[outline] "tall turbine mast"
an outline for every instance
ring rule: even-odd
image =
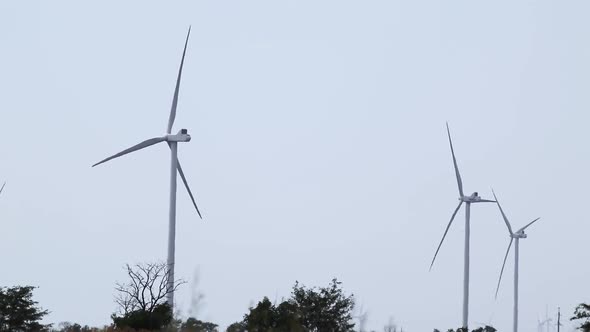
[[[470,245],[470,211],[472,203],[496,202],[492,200],[483,199],[475,192],[468,196],[465,196],[463,190],[463,185],[454,151],[449,128],[448,123],[446,124],[449,143],[452,155],[453,162],[459,193],[459,203],[453,213],[440,242],[430,265],[430,269],[432,269],[433,264],[452,223],[458,211],[463,203],[466,203],[465,214],[465,233],[464,258],[463,299],[462,322],[462,328],[467,329],[468,325],[469,287]]]
[[[561,316],[560,311],[560,307],[558,307],[558,311],[557,326],[557,332],[560,332],[560,328],[562,325],[560,321]]]
[[[513,314],[513,331],[518,332],[518,302],[519,270],[519,245],[520,239],[527,238],[527,234],[523,231],[541,218],[537,218],[525,226],[515,232],[513,232],[511,225],[502,208],[498,200],[494,191],[492,190],[495,199],[504,221],[506,225],[511,239],[510,240],[504,259],[498,282],[495,297],[497,298],[498,293],[502,276],[508,255],[510,251],[513,241],[515,242],[515,256],[514,279],[514,291]]]
[[[167,276],[168,280],[167,291],[167,303],[173,311],[174,305],[175,277],[174,279],[175,252],[176,210],[177,172],[180,176],[190,197],[194,207],[201,220],[202,217],[177,156],[177,148],[179,142],[189,142],[191,138],[186,129],[182,129],[175,134],[171,134],[172,128],[175,120],[179,94],[182,73],[185,56],[191,29],[189,27],[180,64],[169,117],[166,132],[163,136],[151,138],[105,159],[93,165],[93,167],[119,157],[142,149],[161,142],[167,142],[171,151],[170,174],[169,218],[168,247],[167,260],[168,270]]]
[[[548,332],[550,332],[550,328],[552,325],[553,319],[549,317],[548,310],[548,305],[546,305],[546,318],[545,322],[546,330]]]

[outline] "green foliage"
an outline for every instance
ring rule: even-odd
[[[293,288],[291,298],[275,306],[266,297],[250,310],[241,324],[237,323],[231,325],[227,332],[241,332],[245,329],[249,332],[314,332],[319,331],[324,332],[352,332],[354,325],[351,314],[354,306],[354,299],[352,295],[346,296],[340,286],[342,284],[334,278],[326,288],[307,288],[296,283]]]
[[[125,283],[117,283],[115,289],[117,293],[115,300],[119,307],[118,316],[116,313],[111,316],[114,324],[114,328],[118,330],[126,329],[153,330],[161,331],[164,329],[176,332],[181,324],[181,321],[173,319],[172,309],[166,302],[166,297],[177,289],[185,281],[177,280],[174,281],[174,287],[169,287],[169,281],[171,276],[171,272],[167,264],[162,262],[131,265],[127,264],[126,269],[129,280]]]
[[[90,327],[88,325],[82,326],[80,324],[67,322],[63,322],[59,324],[57,329],[53,329],[50,331],[55,332],[96,332],[103,331],[106,329],[102,329]]]
[[[584,320],[578,328],[580,330],[584,332],[590,332],[590,304],[580,303],[575,309],[574,316],[569,319],[572,320]]]
[[[276,309],[266,296],[255,308],[251,308],[249,314],[244,317],[244,323],[248,331],[256,332],[269,331],[277,330],[277,314]]]
[[[155,305],[155,308],[151,311],[140,309],[128,312],[119,317],[114,314],[111,317],[116,328],[119,329],[123,329],[128,328],[133,329],[156,330],[161,330],[172,322],[173,315],[170,306],[166,303]]]
[[[241,322],[236,322],[232,324],[226,329],[226,332],[247,332],[245,323]]]
[[[75,323],[73,324],[69,322],[63,322],[58,325],[60,327],[57,329],[55,329],[51,332],[81,332],[82,330],[82,326],[79,324]]]
[[[495,332],[497,331],[494,327],[485,325],[487,326],[483,327],[480,327],[474,330],[471,331],[473,332]],[[468,330],[464,328],[459,328],[456,330],[450,329],[446,331],[448,332],[468,332]],[[436,329],[434,329],[434,332],[440,332],[440,330]]]
[[[190,317],[181,325],[181,332],[218,332],[218,328],[217,330],[218,325],[213,323],[207,322],[203,322],[194,318]]]
[[[243,327],[250,332],[286,332],[291,331],[295,332],[304,330],[296,308],[288,302],[283,302],[277,307],[271,303],[266,296],[255,308],[251,308],[249,313],[244,318],[243,325],[235,327],[237,332],[241,330],[239,328]]]
[[[346,297],[340,287],[341,283],[334,278],[328,287],[317,289],[313,288],[309,289],[296,283],[293,289],[291,302],[300,312],[303,325],[308,331],[317,331],[344,332],[353,331],[354,323],[351,322],[352,318],[351,313],[354,306],[354,297],[351,295]]]
[[[38,302],[32,300],[34,287],[30,286],[16,286],[14,287],[4,287],[0,288],[0,331],[29,331],[33,332],[42,331],[47,331],[50,326],[39,324],[43,317],[48,314],[48,310],[43,310],[37,306]]]

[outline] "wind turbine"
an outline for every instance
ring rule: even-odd
[[[363,309],[363,305],[361,304],[359,312],[359,314],[355,316],[352,317],[354,318],[358,318],[359,320],[359,332],[365,332],[365,329],[366,323],[368,319],[368,312],[364,311]]]
[[[538,318],[538,328],[537,328],[539,332],[543,332],[543,329],[544,325],[546,327],[546,331],[549,332],[549,329],[551,325],[552,319],[550,318],[545,319],[547,320],[541,321]]]
[[[452,143],[449,127],[446,123],[448,137],[453,159],[454,168],[458,186],[459,194],[459,203],[454,211],[448,224],[431,263],[430,268],[431,270],[437,255],[453,221],[458,211],[463,203],[466,203],[465,216],[465,236],[464,259],[463,300],[462,328],[468,329],[468,314],[469,292],[469,279],[470,247],[470,209],[472,203],[496,202],[492,200],[483,199],[475,192],[469,196],[465,196],[463,190],[463,186],[456,159]]]
[[[553,320],[548,314],[548,307],[546,304],[546,318],[544,322],[544,324],[546,327],[546,331],[549,332],[551,331],[549,330],[555,330],[552,328],[552,324]]]
[[[498,293],[502,276],[505,266],[512,244],[515,239],[515,256],[514,279],[514,295],[513,318],[513,331],[516,332],[518,331],[518,292],[519,270],[519,243],[520,239],[527,238],[527,236],[524,231],[527,228],[541,218],[537,218],[515,232],[513,232],[511,225],[502,208],[495,194],[492,190],[495,199],[504,220],[509,232],[511,238],[505,256],[500,274],[496,292],[496,299]]]
[[[562,324],[561,323],[561,318],[560,307],[558,307],[558,311],[557,324],[557,332],[560,332],[560,327],[564,325]]]
[[[93,167],[108,161],[153,145],[162,142],[166,142],[170,148],[171,152],[170,183],[169,210],[169,222],[168,245],[167,261],[168,269],[167,302],[173,309],[175,288],[174,283],[175,245],[176,215],[177,171],[181,178],[196,210],[200,218],[202,218],[177,156],[177,144],[180,142],[189,142],[191,138],[186,129],[182,129],[175,134],[171,134],[172,129],[176,115],[180,83],[185,56],[191,29],[189,27],[180,64],[179,70],[166,132],[163,136],[151,138],[107,158],[93,165]]]
[[[1,194],[5,186],[6,182],[5,181],[0,189],[0,194]]]

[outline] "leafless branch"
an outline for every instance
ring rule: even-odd
[[[127,264],[126,268],[129,281],[126,283],[117,283],[115,289],[117,293],[114,300],[118,304],[120,313],[127,314],[133,311],[140,310],[151,312],[159,305],[163,304],[168,294],[175,291],[178,287],[186,282],[183,280],[175,280],[173,289],[169,289],[168,285],[170,274],[170,270],[166,264],[161,263],[153,263],[137,264],[133,266]]]

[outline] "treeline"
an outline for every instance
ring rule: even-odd
[[[155,287],[166,282],[166,274],[157,265],[140,265],[133,267],[127,266],[129,274],[135,277],[129,283],[117,284],[118,295],[115,302],[119,305],[118,312],[111,316],[113,321],[111,325],[100,328],[85,326],[75,323],[63,322],[56,326],[40,324],[43,318],[49,312],[40,308],[37,302],[32,299],[34,287],[27,286],[21,287],[3,288],[0,292],[0,331],[79,332],[142,331],[193,332],[219,332],[218,325],[214,323],[201,321],[192,317],[184,321],[174,318],[171,309],[164,300],[165,292],[151,292],[149,287]],[[272,303],[266,296],[244,315],[243,319],[230,325],[225,331],[230,332],[289,332],[319,331],[354,332],[354,325],[352,314],[354,303],[354,296],[345,294],[339,281],[333,279],[326,288],[309,288],[296,282],[290,298],[280,303]]]
[[[217,324],[199,320],[193,317],[183,320],[174,317],[171,309],[165,301],[167,295],[171,290],[167,289],[168,279],[168,271],[164,263],[127,265],[128,282],[115,284],[117,311],[111,315],[112,323],[101,328],[85,326],[76,323],[42,324],[42,320],[49,312],[41,307],[33,298],[34,287],[30,286],[0,287],[0,332],[109,332],[113,331],[132,332],[154,331],[177,332],[221,332]],[[226,332],[376,332],[378,331],[365,331],[362,317],[367,315],[353,316],[355,300],[353,295],[346,295],[338,279],[334,279],[325,287],[307,287],[295,281],[290,297],[275,304],[265,297],[247,311],[243,318],[227,327]],[[572,320],[580,322],[578,329],[584,332],[590,332],[590,304],[580,304],[575,310]],[[384,332],[402,332],[403,330],[391,322],[382,328]],[[495,328],[488,326],[473,330],[473,332],[497,332]],[[433,332],[468,332],[463,329],[436,330]],[[359,318],[361,325],[355,328],[354,318]],[[174,283],[178,286],[184,284],[181,279]]]

